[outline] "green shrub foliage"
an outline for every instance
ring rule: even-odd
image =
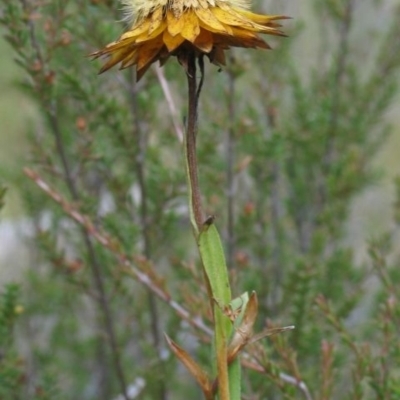
[[[200,391],[168,351],[162,332],[177,338],[201,361],[209,357],[201,345],[208,335],[184,322],[168,304],[127,273],[127,259],[195,317],[208,323],[210,316],[202,277],[197,271],[198,257],[188,218],[184,162],[179,127],[185,126],[186,75],[176,60],[171,60],[160,73],[156,66],[137,84],[133,72],[113,70],[98,76],[99,61],[90,62],[87,55],[115,39],[122,31],[121,15],[117,1],[75,1],[1,0],[1,22],[17,67],[25,74],[17,85],[37,105],[38,115],[27,128],[29,152],[19,165],[34,171],[53,190],[53,198],[16,169],[10,178],[18,183],[33,232],[28,239],[30,255],[21,291],[14,284],[3,288],[0,307],[0,400],[25,399],[107,400],[129,398],[129,390],[139,399],[201,399]],[[357,263],[363,250],[354,247],[347,231],[351,202],[381,177],[372,160],[390,131],[384,117],[398,92],[400,57],[400,8],[385,1],[308,1],[309,12],[284,23],[288,38],[273,43],[274,51],[231,50],[225,70],[207,65],[200,107],[198,142],[199,172],[207,213],[215,215],[224,243],[235,295],[256,289],[259,299],[259,327],[295,325],[295,330],[273,336],[248,349],[265,372],[244,369],[243,389],[248,399],[400,399],[399,292],[400,277],[396,249],[399,201],[394,206],[393,230],[368,242],[369,256]],[[273,2],[273,11],[293,15],[296,2]],[[21,298],[25,311],[16,323],[16,309]],[[383,24],[368,23],[366,7],[375,17],[372,22],[386,18]],[[103,233],[108,245],[98,240],[94,231]],[[84,218],[83,224],[73,219],[73,211]]]

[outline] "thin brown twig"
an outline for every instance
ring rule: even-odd
[[[30,42],[36,54],[37,59],[39,62],[42,68],[46,67],[45,66],[44,63],[44,59],[38,42],[35,30],[35,25],[32,18],[32,10],[29,4],[30,3],[25,0],[20,0],[23,9],[26,14],[29,31]]]
[[[184,138],[184,129],[182,125],[179,121],[178,111],[172,96],[170,87],[168,82],[166,78],[165,79],[164,69],[158,66],[154,66],[153,70],[155,73],[160,84],[169,109],[171,118],[175,133],[180,143],[182,143]]]

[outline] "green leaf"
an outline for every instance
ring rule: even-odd
[[[199,236],[199,249],[210,293],[210,296],[213,301],[213,311],[215,327],[215,352],[214,356],[218,378],[218,382],[219,396],[220,400],[240,400],[240,365],[236,363],[232,364],[228,370],[228,341],[232,332],[232,324],[225,311],[228,308],[231,301],[231,293],[228,274],[222,244],[217,230],[212,220],[208,220],[203,226]]]
[[[219,306],[223,307],[228,306],[231,300],[231,293],[228,274],[223,249],[219,235],[215,225],[211,222],[204,225],[199,237],[199,246],[200,254],[213,298]]]

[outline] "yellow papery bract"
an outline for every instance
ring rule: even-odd
[[[123,34],[121,36],[119,40],[122,40],[138,36],[145,32],[148,32],[150,28],[151,24],[151,19],[147,19],[142,21],[138,24],[133,26],[130,30]]]
[[[126,68],[133,65],[137,63],[138,55],[138,48],[137,48],[130,52],[129,56],[126,57],[121,64],[121,69]]]
[[[122,48],[112,52],[111,55],[106,64],[104,64],[100,72],[103,72],[111,68],[123,60],[126,56],[131,50],[128,48],[123,47],[125,48]]]
[[[236,32],[242,36],[238,37],[223,37],[220,35],[215,35],[215,42],[217,45],[222,44],[228,45],[230,47],[239,47],[250,48],[257,48],[270,49],[269,45],[262,39],[256,36],[251,37],[248,33],[247,35],[242,32]]]
[[[150,63],[151,63],[154,57],[156,56],[160,49],[161,45],[159,38],[152,43],[151,42],[147,45],[141,47],[138,53],[137,66],[138,70],[146,66]]]
[[[252,13],[252,12],[247,10],[243,10],[233,9],[235,11],[239,13],[245,18],[249,19],[255,23],[263,25],[271,23],[272,21],[279,20],[288,19],[288,17],[279,15],[264,15]]]
[[[212,33],[204,29],[201,29],[199,34],[194,42],[195,47],[205,53],[209,53],[212,51],[213,47],[213,37]]]
[[[224,26],[215,16],[211,11],[210,9],[196,9],[195,12],[197,16],[198,16],[200,20],[200,24],[205,28],[207,28],[212,32],[228,32]]]
[[[217,65],[224,66],[226,65],[226,62],[224,50],[222,47],[215,47],[212,52],[211,51],[210,58],[211,62]]]
[[[183,19],[183,28],[181,34],[181,35],[190,42],[193,43],[197,37],[200,33],[200,28],[198,19],[196,15],[193,11],[189,11],[187,12],[182,14],[181,18]]]
[[[186,52],[193,52],[198,56],[204,54],[208,56],[211,62],[220,65],[225,65],[225,58],[224,51],[232,47],[258,48],[269,49],[269,45],[257,34],[261,33],[273,35],[284,36],[283,32],[279,30],[280,25],[274,21],[285,19],[287,17],[274,15],[259,15],[246,10],[249,4],[249,0],[124,0],[129,13],[135,13],[132,26],[128,31],[121,35],[117,41],[111,43],[104,48],[92,54],[93,57],[108,56],[109,58],[99,72],[104,72],[120,62],[122,68],[136,66],[138,80],[154,61],[159,61],[163,64],[171,55],[180,57]]]
[[[172,52],[178,48],[185,40],[180,34],[178,34],[174,36],[171,35],[168,30],[165,30],[163,36],[163,40],[169,52]]]
[[[184,19],[180,18],[176,18],[172,12],[173,11],[168,10],[167,13],[167,28],[169,32],[172,36],[175,36],[180,33],[183,29]]]
[[[156,30],[161,24],[163,17],[163,12],[162,8],[160,8],[155,10],[151,17],[151,22],[148,33],[150,34]]]
[[[139,36],[137,37],[135,42],[138,43],[149,41],[156,38],[165,30],[166,26],[166,22],[165,20],[161,22],[160,26],[156,29],[150,33],[149,31],[143,33]]]
[[[232,9],[229,11],[216,7],[212,9],[213,16],[214,15],[220,22],[230,26],[252,26],[251,20],[247,20],[237,15],[236,16]]]

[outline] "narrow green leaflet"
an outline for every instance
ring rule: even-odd
[[[199,235],[199,248],[201,257],[207,278],[215,301],[220,307],[228,306],[231,300],[231,293],[228,274],[223,249],[218,232],[214,224],[210,223],[211,224],[205,224]]]
[[[206,223],[201,230],[198,241],[200,253],[211,293],[213,301],[213,310],[215,325],[215,336],[214,357],[216,361],[216,369],[218,373],[219,385],[219,400],[240,400],[240,361],[236,360],[228,367],[227,359],[228,349],[228,342],[232,334],[232,324],[226,312],[231,306],[231,293],[228,274],[223,249],[219,235],[215,225],[212,223]]]
[[[234,326],[235,328],[239,328],[239,327],[242,322],[245,312],[249,298],[248,292],[245,292],[241,295],[231,300],[230,305],[233,314],[237,315],[236,316],[234,320]]]

